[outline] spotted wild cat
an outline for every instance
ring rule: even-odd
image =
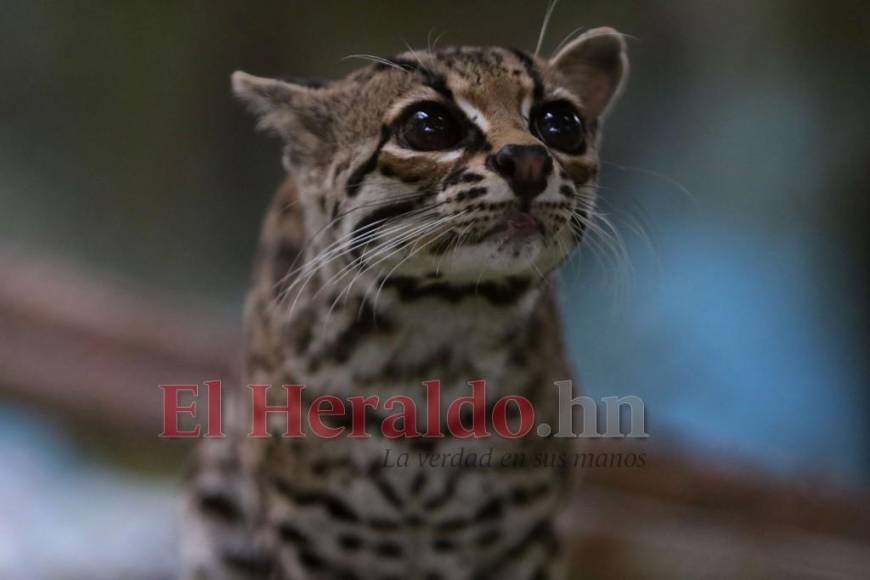
[[[260,127],[282,137],[288,178],[266,214],[247,307],[245,384],[303,384],[308,397],[327,393],[341,397],[405,395],[423,408],[424,380],[440,379],[445,400],[469,394],[468,380],[485,379],[493,397],[513,392],[534,402],[537,422],[554,422],[553,382],[570,378],[553,291],[547,280],[581,242],[594,219],[602,120],[625,82],[627,63],[623,36],[601,27],[579,36],[547,60],[517,50],[498,48],[454,48],[410,52],[365,66],[343,79],[325,84],[301,84],[234,73],[233,90],[259,117]],[[249,404],[247,390],[238,390],[233,408],[227,409],[228,438],[204,441],[190,485],[183,538],[186,579],[536,579],[566,577],[559,525],[572,474],[559,469],[384,466],[385,454],[494,450],[495,455],[559,451],[568,441],[531,435],[520,439],[386,438],[375,428],[368,439],[280,438],[250,438],[239,410]],[[371,410],[370,424],[383,419],[383,411]],[[334,425],[347,424],[343,416],[330,418]]]

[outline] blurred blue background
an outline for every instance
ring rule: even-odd
[[[870,11],[859,1],[596,1],[560,3],[544,43],[545,54],[578,26],[612,25],[629,35],[633,73],[626,93],[606,127],[602,204],[620,234],[625,256],[590,247],[561,277],[562,297],[571,352],[586,390],[594,396],[637,394],[645,398],[652,437],[711,461],[732,461],[793,480],[823,480],[860,488],[870,484],[870,394],[868,387],[868,160],[870,156]],[[0,25],[0,115],[0,242],[3,255],[48,257],[184,309],[193,309],[236,329],[261,214],[282,176],[277,143],[255,134],[252,121],[229,96],[228,74],[239,67],[261,75],[337,77],[359,64],[342,58],[351,53],[394,54],[440,35],[439,44],[498,44],[533,49],[546,3],[517,1],[437,4],[317,2],[60,3],[6,0]],[[90,535],[114,527],[113,539],[146,555],[167,554],[180,460],[147,462],[129,470],[112,444],[82,421],[8,386],[0,372],[0,578],[60,577],[51,562],[78,562],[81,577],[102,578],[85,566]],[[26,544],[33,538],[51,538],[52,561],[33,556]],[[118,529],[118,504],[138,514]],[[41,509],[38,497],[51,497],[52,509]],[[63,527],[76,531],[65,536],[49,532]],[[126,577],[137,577],[128,558]]]

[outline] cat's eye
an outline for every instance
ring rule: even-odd
[[[463,137],[462,125],[454,114],[442,105],[432,102],[427,102],[415,106],[406,112],[399,126],[398,133],[402,144],[415,150],[428,151],[444,150],[454,148]]]
[[[569,102],[557,101],[540,106],[532,111],[530,122],[530,130],[548,146],[566,153],[577,153],[581,150],[585,140],[583,123],[575,108]]]

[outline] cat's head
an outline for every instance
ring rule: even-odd
[[[300,188],[307,240],[322,252],[330,252],[359,268],[377,273],[443,280],[483,280],[540,276],[559,265],[581,240],[595,206],[601,121],[623,87],[628,68],[623,35],[609,28],[598,28],[579,36],[547,60],[516,50],[497,48],[453,48],[407,53],[366,66],[341,80],[317,85],[262,78],[238,72],[233,75],[234,92],[260,116],[260,126],[284,139],[284,164]]]

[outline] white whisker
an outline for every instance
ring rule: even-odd
[[[388,66],[404,72],[408,72],[407,69],[396,63],[386,58],[368,54],[351,54],[342,58],[342,60],[355,59],[367,60],[376,63]]]
[[[551,0],[546,10],[545,14],[539,34],[534,54],[535,56],[539,55],[549,24],[551,18],[558,2],[558,0]]]

